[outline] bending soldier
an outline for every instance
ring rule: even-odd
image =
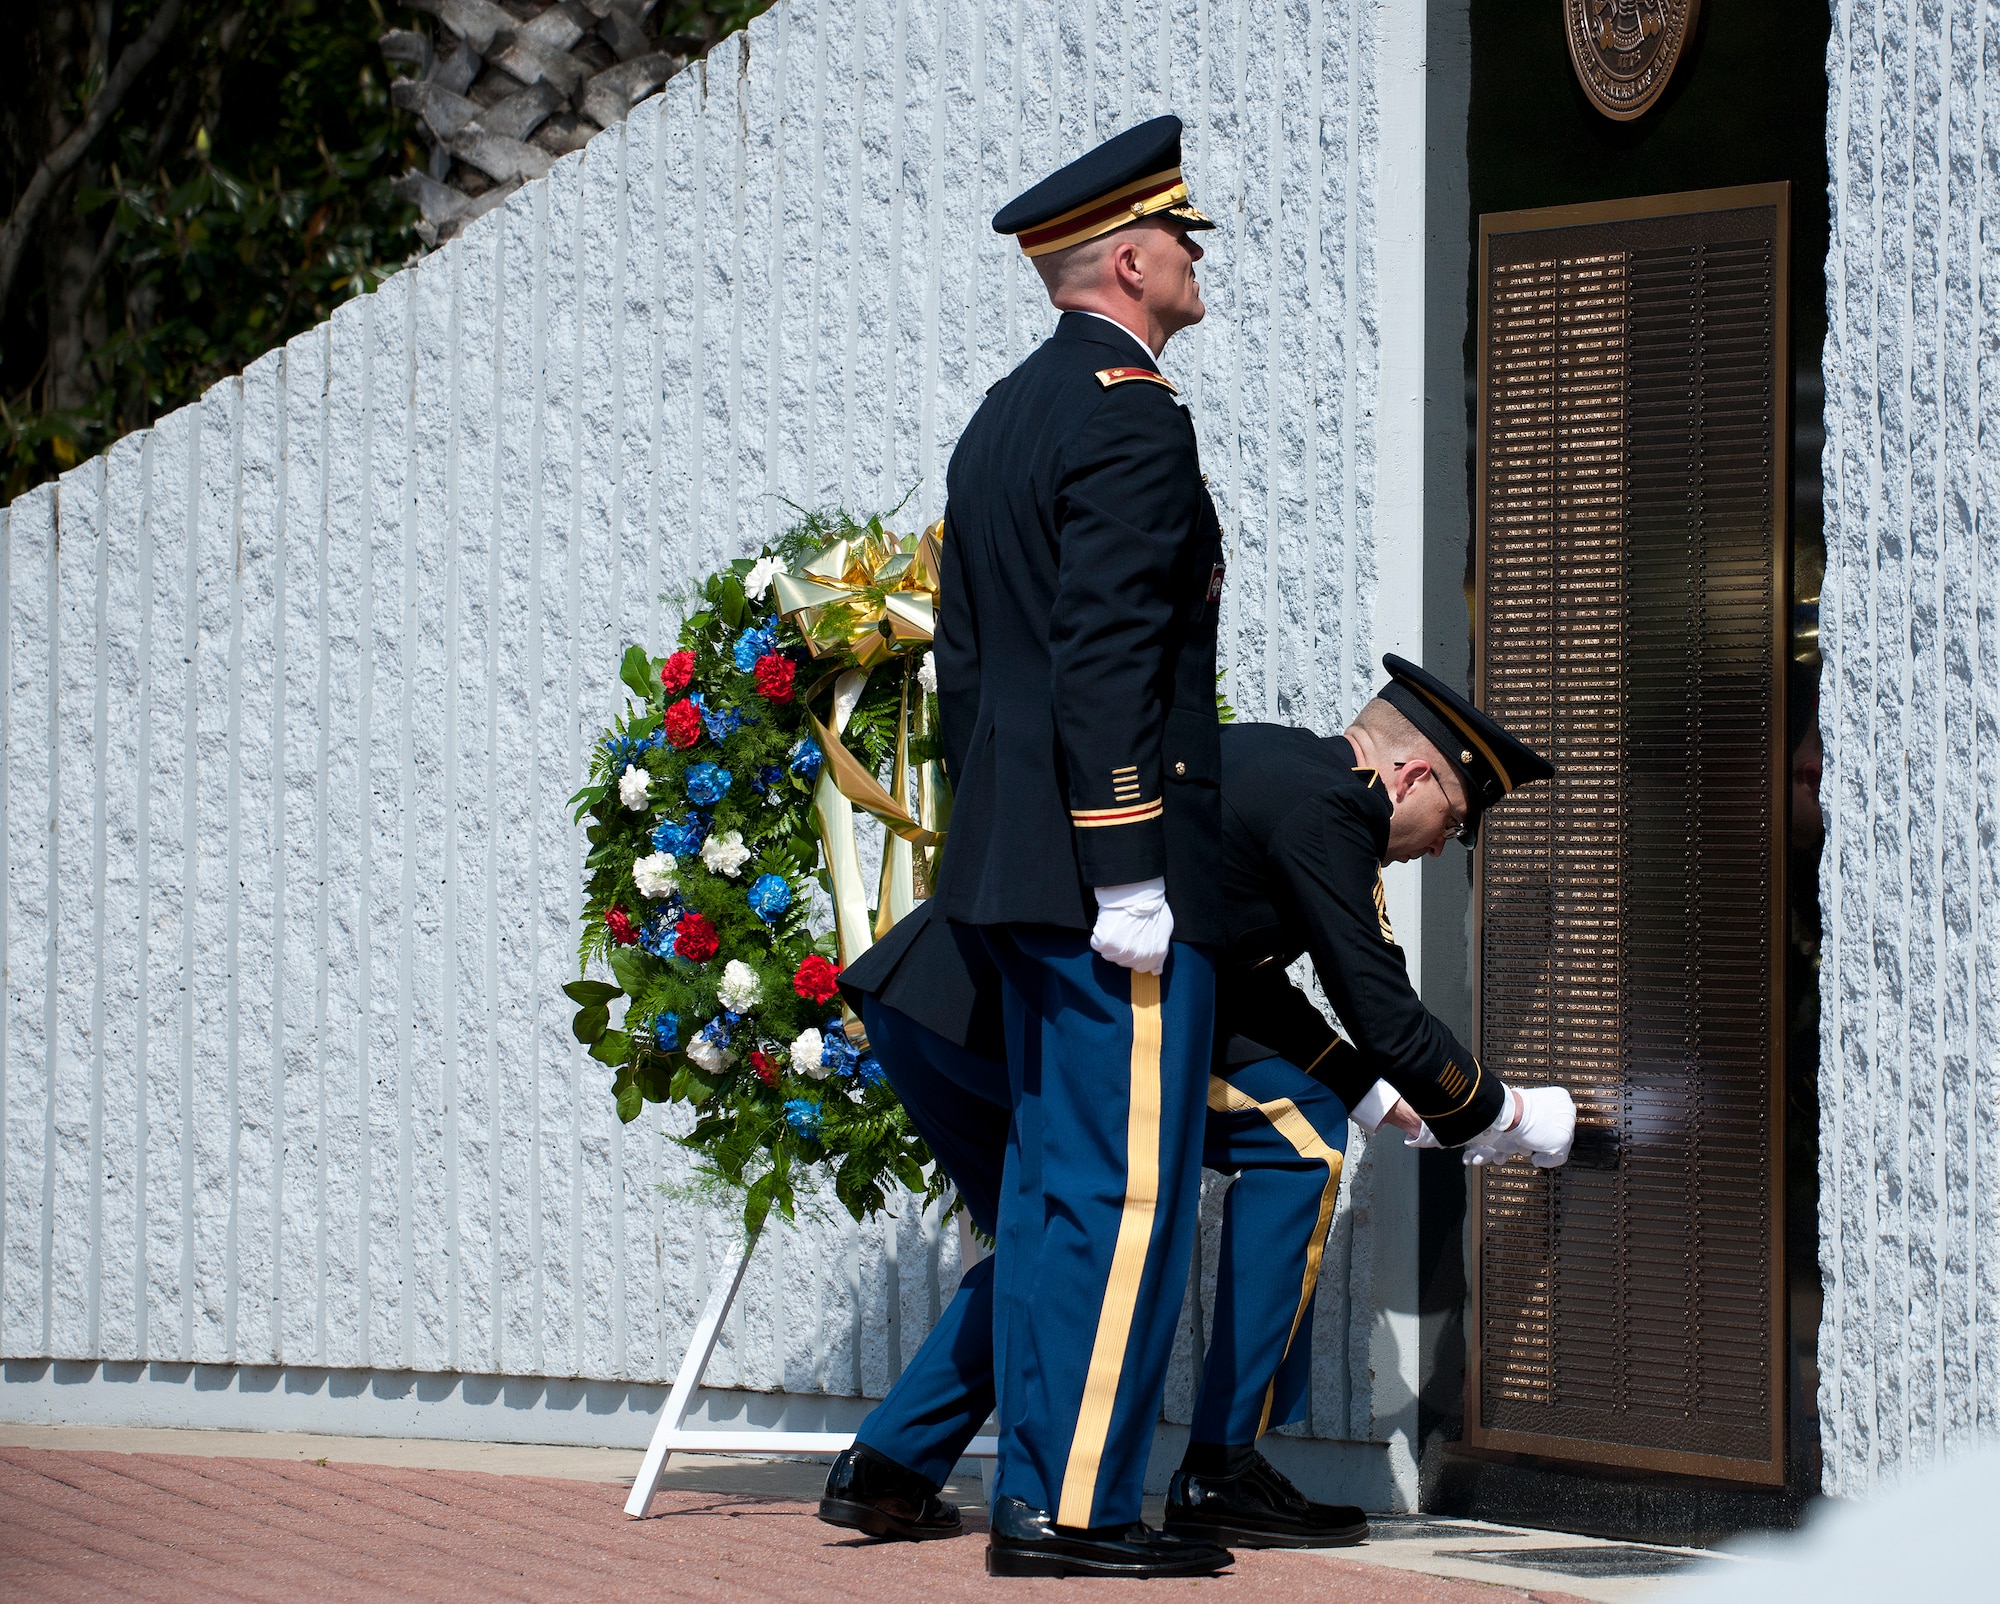
[[[1350,1109],[1370,1131],[1385,1117],[1424,1144],[1462,1146],[1469,1163],[1528,1153],[1545,1166],[1566,1159],[1575,1114],[1560,1087],[1515,1093],[1487,1074],[1415,997],[1380,894],[1380,865],[1438,853],[1454,835],[1470,844],[1485,807],[1552,768],[1419,668],[1390,656],[1390,683],[1340,738],[1266,725],[1231,725],[1222,732],[1222,817],[1231,935],[1219,962],[1217,1047],[1208,1086],[1204,1163],[1239,1178],[1225,1202],[1214,1316],[1188,1451],[1169,1489],[1168,1531],[1243,1546],[1319,1546],[1360,1541],[1368,1530],[1360,1510],[1308,1502],[1254,1447],[1263,1431],[1304,1415],[1319,1255],[1330,1225]],[[841,977],[887,1073],[980,1227],[992,1231],[1009,1135],[997,979],[973,933],[945,924],[935,900],[916,911]],[[1012,1361],[994,1347],[993,1286],[1019,1242],[1003,1231],[996,1255],[971,1268],[939,1325],[830,1475],[821,1518],[881,1535],[921,1538],[955,1534],[959,1517],[936,1492],[994,1403],[994,1375]],[[1355,1043],[1343,1041],[1284,971],[1305,951]]]

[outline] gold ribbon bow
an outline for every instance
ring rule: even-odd
[[[868,535],[838,541],[774,581],[780,613],[794,621],[815,658],[833,653],[848,658],[857,667],[870,668],[896,654],[929,645],[933,637],[943,525],[940,520],[920,535],[901,539],[873,525]]]

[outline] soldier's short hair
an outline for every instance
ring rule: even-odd
[[[1051,298],[1071,289],[1090,285],[1098,276],[1100,264],[1116,243],[1117,233],[1106,233],[1054,252],[1030,258]]]
[[[1387,764],[1421,757],[1438,767],[1443,760],[1434,745],[1412,721],[1387,700],[1377,696],[1366,703],[1353,720],[1354,724],[1368,733],[1375,744],[1378,757]]]

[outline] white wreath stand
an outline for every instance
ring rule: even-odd
[[[634,1519],[645,1516],[672,1453],[707,1453],[746,1456],[836,1455],[854,1443],[852,1433],[824,1432],[691,1430],[685,1425],[724,1322],[739,1290],[757,1240],[756,1234],[745,1242],[729,1275],[716,1286],[693,1332],[667,1402],[653,1434],[624,1511]],[[976,1438],[964,1450],[964,1457],[991,1458],[997,1455],[997,1439],[989,1435]]]

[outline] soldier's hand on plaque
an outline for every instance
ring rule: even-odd
[[[1556,1168],[1568,1160],[1575,1134],[1576,1110],[1572,1096],[1562,1087],[1507,1089],[1506,1112],[1502,1119],[1464,1148],[1464,1163],[1473,1167],[1501,1163],[1518,1156],[1527,1156],[1539,1168]]]
[[[1131,970],[1157,975],[1162,972],[1171,942],[1174,920],[1166,898],[1164,877],[1156,877],[1150,880],[1116,886],[1094,888],[1099,911],[1091,939],[1092,949],[1109,962]]]

